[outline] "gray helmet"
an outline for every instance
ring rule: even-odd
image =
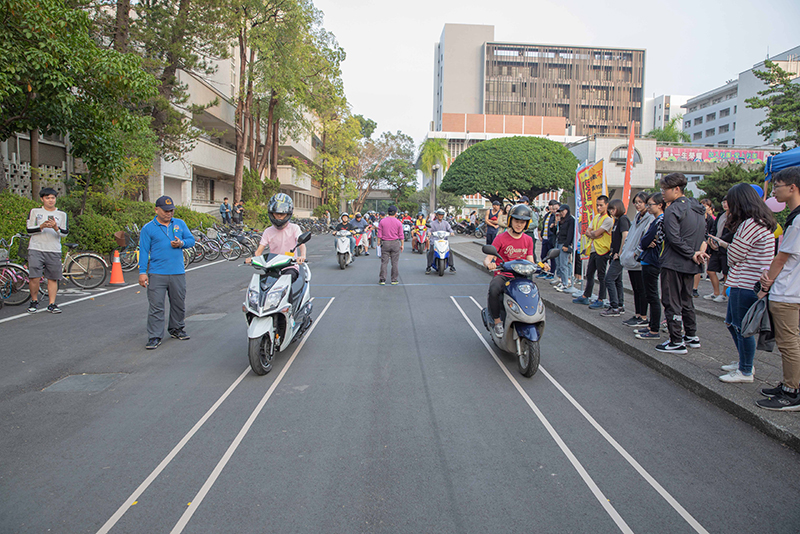
[[[509,219],[516,219],[520,220],[525,221],[525,228],[523,229],[523,233],[527,229],[530,223],[532,216],[532,212],[530,207],[524,204],[516,204],[509,213]]]
[[[436,216],[437,215],[445,215],[445,210],[442,208],[440,208],[435,211]]]
[[[272,196],[268,204],[268,216],[272,224],[278,228],[282,227],[290,220],[293,213],[293,201],[286,193],[279,193]],[[288,217],[282,220],[277,219],[272,215],[276,213],[283,214],[288,214]]]

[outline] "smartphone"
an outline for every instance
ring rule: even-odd
[[[53,220],[56,218],[52,215],[50,215],[49,217],[48,215],[48,220]]]

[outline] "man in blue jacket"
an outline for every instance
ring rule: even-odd
[[[169,294],[170,310],[168,331],[171,336],[180,340],[190,339],[184,329],[186,281],[183,254],[183,249],[194,247],[195,239],[182,219],[173,218],[174,204],[170,196],[162,196],[155,203],[155,218],[143,227],[140,236],[139,284],[147,289],[149,308],[147,324],[148,338],[146,348],[151,350],[160,346],[164,333],[165,296]]]

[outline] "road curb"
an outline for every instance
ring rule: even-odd
[[[715,384],[705,371],[690,363],[678,358],[671,358],[666,354],[646,351],[618,337],[574,313],[549,297],[547,293],[539,292],[547,308],[608,343],[622,352],[667,377],[694,394],[747,423],[763,433],[785,444],[793,450],[800,452],[800,436],[780,424],[765,417],[767,412],[757,407],[751,397],[737,390],[732,390],[721,383]],[[460,260],[488,273],[484,265],[460,251],[452,250]]]

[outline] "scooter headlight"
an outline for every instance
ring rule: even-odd
[[[248,289],[247,294],[247,303],[250,308],[257,310],[259,306],[259,294],[258,290]]]
[[[534,265],[530,264],[517,264],[513,266],[513,270],[518,274],[525,276],[529,276],[533,273],[535,269]]]
[[[507,299],[506,302],[509,308],[512,312],[516,314],[520,314],[521,313],[521,309],[519,308],[518,304],[511,299]]]
[[[279,289],[274,289],[269,292],[266,297],[264,305],[264,309],[271,309],[277,307],[288,291],[288,287],[286,286]]]

